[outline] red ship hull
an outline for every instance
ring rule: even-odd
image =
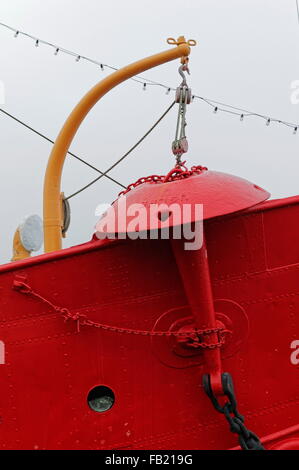
[[[231,449],[236,445],[235,437],[228,432],[227,424],[213,408],[201,385],[203,359],[201,351],[184,351],[175,338],[136,334],[77,325],[76,321],[65,321],[61,312],[44,301],[75,314],[79,313],[96,322],[124,329],[151,331],[167,330],[191,319],[178,269],[168,240],[106,241],[93,241],[77,247],[0,267],[0,339],[5,345],[5,364],[0,366],[0,448],[10,449]],[[205,221],[205,228],[216,311],[232,331],[232,338],[222,349],[223,368],[233,375],[241,411],[246,417],[246,424],[258,434],[266,448],[299,448],[299,370],[291,361],[291,343],[299,337],[299,197],[264,203],[242,212]],[[95,386],[107,386],[115,395],[115,405],[105,413],[97,413],[88,406],[87,395]],[[14,287],[16,282],[25,282],[40,299],[17,291]]]

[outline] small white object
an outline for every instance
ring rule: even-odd
[[[43,240],[43,226],[42,219],[37,215],[33,215],[26,218],[24,222],[19,226],[19,229],[21,241],[25,249],[30,252],[39,251],[42,246]]]

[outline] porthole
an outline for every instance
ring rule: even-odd
[[[94,412],[101,413],[109,411],[113,406],[115,402],[115,396],[112,390],[105,386],[97,386],[90,391],[88,395],[87,400],[89,406]]]

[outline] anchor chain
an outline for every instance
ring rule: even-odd
[[[141,185],[147,183],[153,184],[162,183],[166,183],[188,178],[192,176],[198,175],[208,170],[208,168],[200,165],[192,166],[189,171],[184,164],[187,162],[181,162],[180,168],[176,167],[171,170],[167,175],[152,175],[145,177],[140,178],[135,182],[130,184],[124,191],[120,192],[118,196],[124,196],[132,190]]]
[[[204,375],[203,382],[204,389],[211,401],[215,409],[220,413],[224,415],[230,426],[230,431],[238,436],[239,443],[242,450],[265,450],[258,436],[247,428],[244,423],[245,420],[243,416],[239,413],[232,378],[229,373],[222,373],[222,385],[224,394],[227,399],[226,403],[224,405],[220,405],[219,401],[214,394],[210,382],[210,375]]]
[[[172,145],[172,151],[176,159],[176,166],[179,167],[182,165],[181,158],[184,153],[188,152],[188,142],[186,136],[186,128],[187,124],[186,119],[187,105],[191,103],[192,99],[192,93],[190,88],[188,87],[185,72],[190,73],[188,65],[188,60],[186,63],[182,64],[179,69],[179,73],[183,79],[181,85],[177,88],[176,95],[176,101],[179,105],[175,139]]]

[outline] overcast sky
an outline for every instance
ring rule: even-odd
[[[291,82],[299,79],[299,29],[295,0],[131,0],[110,2],[99,0],[0,0],[0,21],[61,46],[118,67],[167,48],[166,37],[183,35],[198,41],[198,46],[192,50],[190,83],[194,93],[287,121],[298,122],[299,105],[290,104]],[[299,134],[294,136],[291,129],[274,123],[267,127],[264,121],[251,117],[241,122],[238,117],[222,113],[214,114],[210,107],[197,100],[188,109],[189,164],[205,164],[211,169],[235,174],[248,179],[270,191],[274,199],[299,194]],[[0,80],[5,83],[6,101],[3,108],[54,139],[68,115],[84,94],[105,75],[95,66],[61,54],[55,57],[52,50],[45,46],[35,47],[33,41],[22,37],[15,39],[12,33],[0,27]],[[108,94],[93,110],[83,124],[71,149],[103,171],[141,137],[172,101],[161,87],[149,87],[145,93],[140,85],[130,81]],[[25,216],[36,213],[42,216],[42,197],[43,179],[51,145],[0,113],[1,152],[0,157],[1,236],[0,241],[0,263],[10,260],[14,230]],[[135,152],[110,174],[126,185],[145,175],[166,173],[173,165],[171,146],[175,130],[176,110],[172,110],[165,120]],[[98,204],[114,201],[120,189],[110,181],[102,179],[98,184],[72,200],[72,222],[64,248],[90,240],[96,222],[95,209]],[[63,190],[67,196],[97,176],[94,172],[68,156],[63,175]],[[180,84],[177,61],[145,73],[146,77],[175,87]]]

